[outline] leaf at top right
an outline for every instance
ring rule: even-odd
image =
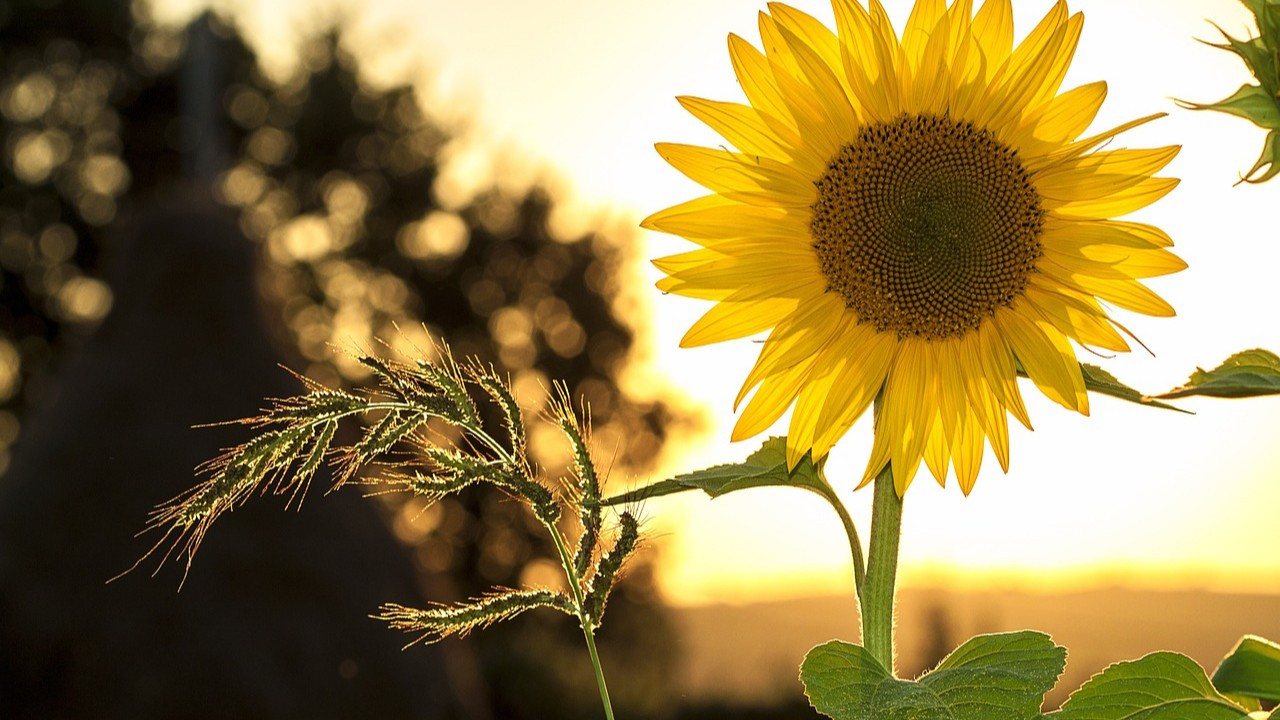
[[[1155,397],[1162,399],[1169,399],[1193,396],[1206,396],[1228,398],[1241,398],[1280,394],[1280,357],[1268,350],[1254,349],[1235,353],[1216,368],[1210,371],[1198,369],[1192,374],[1186,384]]]

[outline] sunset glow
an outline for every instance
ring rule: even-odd
[[[743,457],[758,446],[758,440],[729,444],[733,399],[757,352],[747,341],[689,350],[676,347],[682,333],[709,305],[652,290],[659,274],[643,260],[684,249],[678,239],[638,230],[641,216],[693,196],[697,188],[663,162],[651,147],[658,140],[715,146],[723,142],[679,107],[674,95],[740,100],[724,44],[727,32],[757,38],[755,4],[717,0],[665,0],[621,4],[566,0],[549,3],[380,0],[277,3],[215,2],[247,33],[267,66],[286,73],[294,41],[340,18],[354,29],[348,45],[385,80],[422,79],[429,113],[473,126],[451,151],[436,195],[461,197],[495,171],[504,183],[546,182],[565,196],[564,228],[605,225],[644,246],[636,251],[631,295],[643,301],[631,318],[646,339],[650,365],[633,370],[632,389],[643,392],[660,375],[703,408],[712,422],[707,434],[675,442],[653,477],[613,478],[616,489]],[[1098,584],[1280,591],[1280,544],[1273,513],[1280,504],[1280,400],[1181,402],[1194,417],[1097,397],[1090,418],[1068,413],[1035,393],[1025,393],[1035,433],[1012,427],[1013,468],[1005,477],[989,454],[973,495],[937,487],[922,473],[908,498],[902,546],[903,582],[967,587],[1010,586],[1034,589]],[[1275,186],[1232,186],[1257,157],[1264,133],[1241,120],[1177,109],[1172,98],[1215,102],[1250,78],[1237,59],[1194,40],[1218,38],[1207,17],[1230,32],[1244,34],[1248,13],[1234,0],[1076,0],[1070,4],[1087,18],[1080,47],[1064,88],[1105,79],[1111,92],[1093,128],[1108,128],[1136,116],[1168,111],[1170,116],[1121,136],[1113,147],[1184,146],[1165,174],[1183,179],[1169,199],[1132,216],[1167,229],[1190,269],[1151,284],[1179,313],[1171,320],[1116,313],[1153,353],[1082,359],[1102,365],[1128,384],[1153,393],[1179,385],[1195,366],[1212,367],[1237,349],[1280,346],[1274,286],[1280,243],[1261,233],[1274,209]],[[761,490],[712,501],[699,494],[652,500],[643,509],[656,532],[663,592],[675,603],[692,604],[847,592],[852,584],[846,541],[831,510],[805,492]],[[872,443],[870,421],[864,417],[834,450],[826,472],[866,531],[871,492],[852,493]],[[195,0],[155,0],[159,18],[178,23],[206,5]],[[1014,0],[1019,37],[1049,8],[1049,0]],[[423,252],[434,252],[447,233],[424,228]],[[892,0],[885,5],[900,28],[910,3]],[[795,5],[827,21],[831,9],[811,0]]]

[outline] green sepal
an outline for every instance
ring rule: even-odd
[[[1231,96],[1216,103],[1204,104],[1179,101],[1181,106],[1196,110],[1211,110],[1223,112],[1247,119],[1259,126],[1271,130],[1258,160],[1252,168],[1240,178],[1243,182],[1262,183],[1280,174],[1280,141],[1275,133],[1280,127],[1280,3],[1275,0],[1240,0],[1254,16],[1260,34],[1246,40],[1236,39],[1218,27],[1225,43],[1206,43],[1239,56],[1257,80],[1259,85],[1244,85]]]
[[[1248,717],[1248,712],[1232,703],[1215,689],[1200,666],[1185,656],[1170,652],[1158,652],[1134,661],[1121,662],[1110,666],[1087,682],[1068,698],[1060,710],[1047,716],[1048,720],[1236,720]]]
[[[601,503],[608,505],[633,503],[656,497],[700,489],[713,498],[738,490],[760,487],[801,487],[826,495],[829,487],[822,473],[822,463],[815,464],[807,452],[794,469],[787,468],[785,437],[771,437],[742,463],[720,465],[681,475],[605,499]]]
[[[1241,177],[1242,181],[1256,184],[1265,182],[1280,173],[1280,130],[1273,130],[1267,134],[1263,150],[1258,160],[1252,168]],[[1268,169],[1260,175],[1257,175],[1264,167]]]
[[[1209,104],[1183,103],[1190,108],[1200,110],[1210,110],[1230,114],[1249,120],[1260,127],[1270,129],[1280,129],[1280,108],[1275,97],[1267,92],[1264,88],[1256,85],[1244,84],[1232,95],[1218,102]]]
[[[973,637],[917,681],[896,679],[862,647],[835,640],[811,649],[801,667],[801,678],[813,708],[834,720],[1032,720],[1038,718],[1044,694],[1053,687],[1066,664],[1066,651],[1043,633],[1026,631]]]
[[[1225,657],[1213,675],[1212,682],[1219,692],[1248,699],[1280,702],[1280,644],[1255,636],[1245,636],[1231,653]],[[1259,705],[1250,709],[1259,709]]]
[[[1267,81],[1273,77],[1272,72],[1273,56],[1262,36],[1255,37],[1245,40],[1234,38],[1215,24],[1215,27],[1222,35],[1226,43],[1213,43],[1205,42],[1210,46],[1232,52],[1240,57],[1254,76],[1264,83],[1265,90]]]
[[[1268,350],[1255,349],[1235,353],[1211,372],[1198,368],[1190,377],[1186,384],[1155,397],[1169,399],[1193,396],[1207,396],[1227,398],[1242,398],[1280,394],[1280,357]]]

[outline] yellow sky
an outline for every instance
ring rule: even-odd
[[[496,168],[518,183],[544,167],[561,180],[581,218],[608,217],[630,226],[648,213],[701,193],[661,161],[651,147],[658,140],[717,145],[723,142],[677,106],[675,94],[740,100],[724,45],[729,31],[754,40],[757,3],[740,0],[651,0],[640,2],[482,0],[477,2],[386,0],[267,3],[225,0],[263,50],[287,59],[287,40],[338,12],[355,24],[357,52],[390,72],[418,66],[432,68],[434,106],[477,121],[471,141],[459,150],[451,175],[459,186],[478,170]],[[904,581],[1001,582],[1032,586],[1082,580],[1156,585],[1181,584],[1280,590],[1280,534],[1275,531],[1275,509],[1280,507],[1280,399],[1186,402],[1195,418],[1098,398],[1091,418],[1076,417],[1026,387],[1035,433],[1013,429],[1011,472],[1005,477],[990,457],[972,497],[935,486],[924,473],[907,496],[902,548]],[[1205,17],[1243,35],[1247,14],[1236,0],[1077,0],[1069,4],[1086,15],[1084,35],[1066,86],[1106,79],[1111,91],[1097,124],[1109,127],[1150,112],[1169,111],[1171,117],[1127,134],[1118,145],[1184,145],[1168,172],[1184,182],[1168,199],[1134,216],[1169,230],[1191,269],[1152,283],[1180,312],[1175,319],[1120,317],[1155,352],[1095,361],[1139,388],[1155,391],[1178,385],[1195,365],[1211,366],[1236,350],[1257,346],[1280,349],[1275,282],[1280,253],[1272,218],[1280,185],[1231,187],[1259,152],[1264,134],[1240,119],[1175,109],[1170,97],[1215,101],[1249,79],[1236,59],[1192,40],[1214,37]],[[797,491],[763,489],[710,502],[702,496],[652,502],[645,508],[663,535],[663,584],[675,601],[695,602],[845,591],[851,581],[846,547],[837,522],[819,501]],[[707,304],[653,293],[657,369],[716,413],[715,431],[666,469],[680,471],[744,457],[755,445],[728,443],[731,401],[757,350],[747,341],[693,350],[677,350],[678,339]],[[870,447],[870,424],[862,421],[837,448],[827,469],[865,534],[871,494],[850,492]],[[1013,0],[1019,37],[1044,14],[1050,0]],[[648,258],[685,249],[682,240],[638,232]],[[184,15],[200,0],[166,0],[160,4],[169,15]],[[899,28],[910,8],[907,0],[885,1]],[[797,0],[796,5],[827,21],[831,11],[823,3]]]

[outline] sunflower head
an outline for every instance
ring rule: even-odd
[[[662,157],[711,192],[646,218],[643,227],[684,236],[701,248],[654,261],[667,275],[657,285],[665,291],[716,302],[682,340],[691,346],[769,333],[736,401],[748,399],[734,430],[735,441],[761,432],[791,408],[787,458],[793,465],[809,451],[819,460],[878,397],[874,446],[863,484],[890,463],[901,495],[923,460],[941,484],[953,468],[963,492],[972,490],[987,443],[1008,471],[1008,414],[1031,427],[1015,379],[1021,369],[1048,398],[1087,414],[1088,399],[1072,343],[1118,352],[1130,349],[1108,306],[1165,317],[1174,310],[1139,281],[1185,268],[1165,233],[1149,225],[1112,219],[1148,205],[1174,189],[1176,179],[1155,177],[1179,148],[1099,150],[1112,137],[1159,114],[1084,138],[1107,92],[1103,82],[1059,92],[1084,22],[1060,1],[1015,48],[1010,0],[987,0],[975,14],[971,0],[917,0],[900,36],[879,1],[833,0],[836,30],[787,5],[773,3],[759,18],[763,51],[731,34],[728,47],[746,104],[680,97],[683,106],[722,135],[737,151],[659,143]]]

